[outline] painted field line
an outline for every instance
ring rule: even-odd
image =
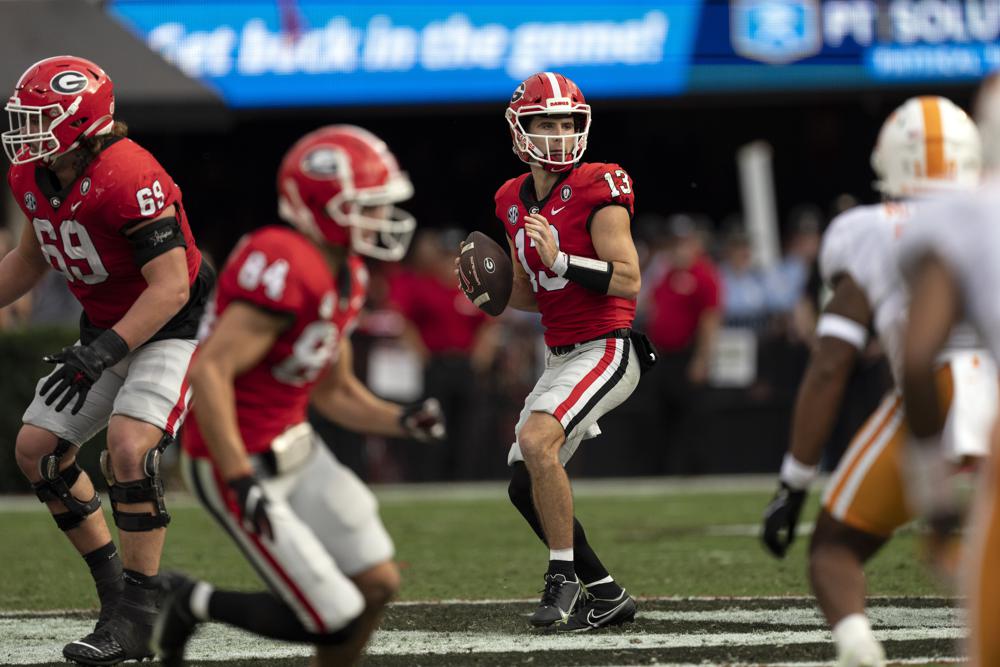
[[[825,626],[825,621],[818,610],[794,609],[750,610],[733,608],[716,610],[639,611],[638,618],[643,620],[664,621],[680,621],[710,623],[755,623],[766,626]],[[941,608],[875,607],[868,609],[868,616],[876,630],[880,627],[903,628],[921,628],[934,627],[965,628],[964,614],[957,610]]]
[[[785,645],[830,642],[830,636],[826,630],[788,630],[778,631],[674,634],[670,633],[643,633],[558,636],[525,633],[521,634],[394,630],[377,632],[368,650],[370,655],[439,655],[461,653],[518,653],[575,650],[595,651]],[[0,621],[0,662],[7,664],[32,664],[58,659],[64,643],[87,633],[92,627],[91,620],[40,618],[7,618]],[[309,647],[268,641],[216,624],[206,624],[192,642],[189,654],[191,660],[225,660],[292,657],[309,655]],[[940,627],[875,630],[879,639],[900,641],[933,639],[956,640],[964,636],[962,628]]]

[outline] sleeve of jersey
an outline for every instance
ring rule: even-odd
[[[869,269],[877,268],[870,264],[874,259],[868,256],[873,244],[866,241],[864,233],[867,221],[862,218],[864,212],[848,211],[833,220],[823,237],[819,259],[820,272],[824,283],[831,286],[838,277],[845,274],[860,284],[866,284]]]
[[[620,205],[626,209],[631,220],[634,215],[634,184],[628,173],[618,165],[612,163],[600,165],[594,176],[594,181],[592,185],[592,195],[594,199],[594,211],[610,205]]]
[[[265,240],[252,239],[236,251],[227,263],[219,279],[218,288],[224,301],[243,301],[268,312],[285,315],[295,315],[302,310],[308,299],[308,288],[301,269],[296,270],[296,264],[291,257],[293,253],[275,243],[269,243]]]
[[[104,209],[108,222],[120,231],[125,231],[138,223],[159,217],[179,200],[179,191],[173,180],[159,164],[148,153],[134,163],[117,170],[115,185],[109,201],[105,204]]]

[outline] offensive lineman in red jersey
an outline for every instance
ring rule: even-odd
[[[347,665],[356,663],[385,606],[398,587],[398,572],[392,560],[393,545],[379,518],[375,497],[350,470],[337,461],[306,421],[308,404],[348,429],[394,437],[412,437],[422,441],[444,438],[444,426],[436,399],[404,407],[375,397],[353,374],[349,336],[365,299],[368,276],[363,262],[352,250],[390,261],[402,258],[416,224],[413,218],[393,205],[412,196],[412,185],[383,141],[359,127],[339,125],[322,128],[303,137],[285,155],[278,176],[281,217],[294,227],[267,226],[243,238],[228,260],[202,334],[202,342],[189,375],[195,395],[194,415],[185,427],[183,468],[189,487],[235,541],[268,585],[270,592],[248,593],[215,590],[207,583],[172,575],[172,593],[156,626],[153,643],[164,664],[181,664],[186,643],[199,621],[218,620],[271,638],[315,644],[320,665]]]
[[[582,526],[574,517],[569,480],[563,467],[583,440],[601,433],[596,421],[625,400],[637,386],[641,367],[656,361],[647,339],[631,330],[640,283],[638,259],[630,231],[634,198],[632,181],[617,164],[581,163],[590,125],[590,109],[578,87],[561,74],[546,72],[531,76],[515,90],[506,113],[517,156],[530,165],[530,172],[506,182],[496,193],[496,213],[508,235],[515,273],[510,306],[541,313],[547,349],[545,371],[524,403],[508,459],[512,469],[509,498],[551,551],[541,604],[530,619],[533,625],[561,631],[582,631],[631,621],[636,609],[634,600],[614,581],[589,544]]]
[[[52,267],[62,272],[83,308],[79,343],[47,358],[57,368],[39,382],[16,441],[16,462],[90,568],[102,606],[95,632],[64,647],[64,657],[83,664],[109,664],[149,655],[148,642],[156,611],[159,561],[168,522],[158,464],[161,450],[171,442],[186,413],[189,397],[184,375],[195,348],[198,323],[215,276],[204,262],[191,234],[178,186],[149,153],[126,137],[125,125],[115,122],[112,81],[98,65],[79,57],[58,56],[35,63],[21,76],[6,106],[12,126],[1,138],[12,165],[7,176],[12,193],[28,219],[17,247],[0,261],[0,308],[24,294]],[[107,426],[107,450],[100,457],[122,546],[119,559],[90,477],[75,464],[78,448]]]

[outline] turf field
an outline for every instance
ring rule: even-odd
[[[644,480],[624,483],[581,483],[576,486],[577,512],[594,544],[617,579],[641,599],[638,620],[623,630],[570,637],[554,637],[529,630],[525,618],[540,587],[547,553],[508,503],[503,485],[384,489],[379,492],[384,520],[395,540],[405,584],[371,648],[368,665],[416,665],[823,664],[834,656],[828,633],[807,594],[804,539],[798,541],[786,561],[773,561],[757,543],[757,522],[770,493],[770,482],[717,483]],[[0,500],[0,561],[5,566],[0,589],[0,664],[41,664],[58,658],[61,644],[83,634],[92,622],[94,599],[89,578],[34,498]],[[874,625],[893,659],[910,664],[957,661],[955,641],[962,636],[961,619],[936,584],[915,565],[916,535],[905,532],[871,564],[869,577]],[[210,519],[188,499],[175,496],[170,505],[173,516],[163,567],[181,569],[226,588],[259,588],[254,574]],[[305,664],[301,648],[256,641],[220,627],[208,626],[191,649],[195,664]],[[815,497],[804,521],[815,514]]]

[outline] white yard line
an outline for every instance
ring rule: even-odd
[[[820,620],[811,610],[748,610],[735,607],[731,610],[655,612],[640,613],[640,619],[699,621],[703,622],[742,621],[756,623],[764,632],[642,633],[557,636],[524,633],[520,634],[388,630],[377,632],[369,649],[371,655],[432,655],[482,653],[517,653],[574,650],[594,651],[751,646],[785,645],[830,642],[830,633],[825,630],[793,628],[805,622],[814,623]],[[22,614],[16,617],[10,612],[0,618],[0,664],[29,664],[58,660],[64,643],[87,633],[92,627],[93,620]],[[206,624],[193,641],[188,654],[191,660],[232,660],[254,658],[284,658],[310,655],[310,648],[265,640],[216,624]],[[965,635],[954,612],[946,608],[933,609],[889,606],[872,608],[876,635],[882,640],[959,639]],[[776,623],[791,625],[793,629],[769,630]],[[890,629],[879,629],[883,625],[897,626]],[[919,664],[919,658],[905,661]]]

